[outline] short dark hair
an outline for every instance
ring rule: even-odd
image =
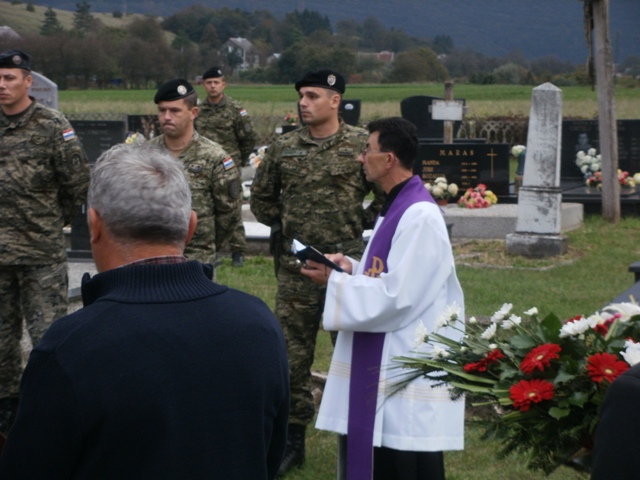
[[[413,170],[413,166],[418,153],[418,148],[419,144],[417,136],[417,129],[414,124],[400,117],[390,117],[375,120],[369,123],[367,127],[370,134],[377,132],[379,133],[378,142],[381,150],[394,153],[401,163],[406,169]]]

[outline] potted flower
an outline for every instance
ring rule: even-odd
[[[632,302],[610,305],[588,317],[580,315],[563,321],[553,314],[539,319],[537,308],[532,308],[519,315],[512,312],[512,304],[505,304],[484,323],[471,316],[465,323],[455,305],[448,307],[438,320],[434,332],[426,332],[424,325],[417,329],[414,350],[406,356],[393,359],[404,374],[395,386],[400,389],[416,378],[429,375],[448,387],[453,398],[469,394],[472,406],[489,406],[494,407],[481,420],[488,434],[498,439],[502,445],[501,455],[520,451],[528,456],[527,468],[550,473],[561,464],[569,463],[575,466],[576,455],[589,454],[598,420],[599,410],[610,382],[640,360],[640,306]],[[439,333],[441,329],[465,330],[465,334],[459,342]]]
[[[575,162],[578,167],[586,178],[590,176],[594,173],[601,170],[602,162],[601,155],[597,153],[596,148],[590,148],[586,152],[581,150],[577,152],[576,158]]]
[[[445,177],[437,177],[433,184],[429,183],[424,184],[425,188],[429,191],[438,204],[442,206],[448,204],[449,200],[458,194],[458,186],[454,183],[448,183]]]
[[[469,188],[457,202],[458,206],[462,208],[486,208],[498,202],[497,196],[490,190],[488,190],[484,184],[479,184],[474,188]]]

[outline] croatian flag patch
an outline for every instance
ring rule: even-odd
[[[239,112],[241,116],[245,116],[249,113],[245,110],[247,109],[241,109],[243,110],[239,110],[241,111]]]
[[[223,164],[226,170],[227,170],[233,167],[234,165],[234,163],[231,157],[229,157],[224,160],[223,159]]]
[[[67,129],[62,132],[63,138],[66,141],[73,140],[71,139],[75,138],[75,133],[73,129],[72,128],[68,128],[70,129]]]

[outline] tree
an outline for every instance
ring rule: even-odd
[[[397,56],[390,75],[390,81],[395,82],[403,83],[412,82],[435,81],[441,82],[445,80],[449,77],[447,69],[439,60],[434,51],[426,47],[423,47],[416,50],[401,53]]]
[[[45,18],[42,25],[40,29],[40,34],[44,36],[49,36],[54,34],[63,30],[63,28],[60,22],[57,17],[57,13],[50,7],[45,11],[44,16]]]
[[[435,35],[433,42],[433,50],[438,54],[448,54],[452,53],[453,49],[453,42],[452,38],[448,35]]]
[[[74,28],[78,31],[84,33],[91,31],[94,25],[94,18],[90,12],[91,6],[87,1],[83,1],[76,4],[76,11],[74,14]]]

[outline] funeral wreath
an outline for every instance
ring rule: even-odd
[[[512,304],[505,304],[484,324],[471,316],[466,323],[459,316],[459,309],[454,305],[441,315],[433,332],[428,332],[421,326],[416,333],[414,349],[408,356],[394,358],[394,368],[400,368],[396,387],[400,389],[416,378],[426,376],[448,386],[452,399],[466,395],[472,407],[485,406],[486,413],[479,417],[487,438],[495,438],[501,442],[500,457],[519,451],[527,456],[527,469],[541,470],[548,474],[562,464],[587,465],[600,408],[610,382],[640,360],[640,307],[634,303],[612,304],[588,317],[581,315],[562,321],[552,313],[541,319],[535,307],[520,316],[512,312]],[[439,334],[437,330],[446,326],[466,330],[459,343]]]

